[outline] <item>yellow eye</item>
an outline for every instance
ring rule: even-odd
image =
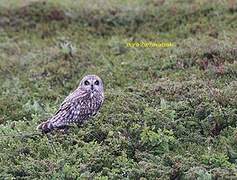
[[[99,81],[97,79],[94,84],[97,85],[99,85]]]
[[[89,81],[86,80],[84,83],[86,86],[90,84]]]

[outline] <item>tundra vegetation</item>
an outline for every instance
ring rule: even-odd
[[[114,179],[226,179],[237,178],[237,57],[237,2],[233,0],[194,0],[190,1],[170,0],[131,0],[89,1],[61,0],[33,1],[1,0],[0,5],[0,169],[0,179]],[[70,128],[69,135],[58,132],[45,136],[35,130],[38,124],[52,115],[66,96],[76,88],[81,78],[87,74],[97,74],[104,80],[106,101],[99,114],[81,127],[74,126]],[[131,42],[173,42],[175,46],[167,48],[126,47],[126,44]]]

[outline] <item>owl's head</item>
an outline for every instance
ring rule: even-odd
[[[103,83],[100,77],[99,77],[95,75],[89,75],[85,76],[81,81],[80,84],[79,88],[80,86],[80,89],[87,91],[93,92],[97,91],[99,92],[103,92],[104,88],[103,90]]]

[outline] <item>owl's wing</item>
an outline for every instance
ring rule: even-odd
[[[55,127],[65,126],[73,122],[78,121],[83,121],[84,118],[88,116],[88,112],[83,111],[83,108],[81,107],[81,103],[85,96],[86,96],[86,92],[78,91],[76,90],[67,97],[66,98],[61,105],[59,109],[55,114],[50,120],[50,121],[53,125]]]

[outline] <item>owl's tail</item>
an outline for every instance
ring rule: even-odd
[[[53,124],[49,121],[46,121],[42,123],[36,128],[39,130],[43,132],[43,133],[47,133],[51,132],[54,128]]]

